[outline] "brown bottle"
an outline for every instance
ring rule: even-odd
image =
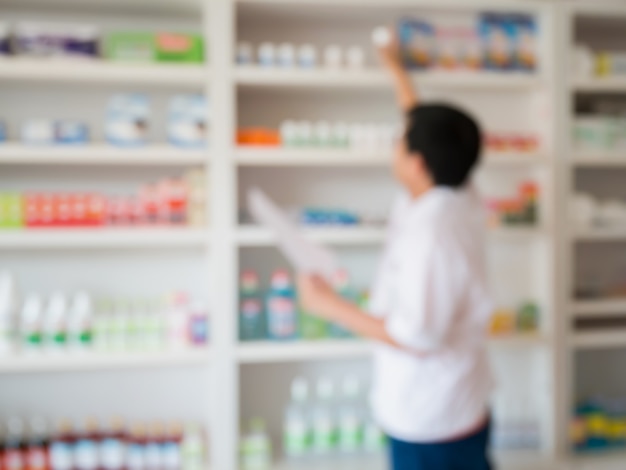
[[[100,464],[103,470],[126,470],[126,443],[127,438],[124,423],[122,419],[118,417],[113,417],[108,423],[105,431],[103,432],[100,444]]]
[[[98,425],[97,421],[93,418],[87,418],[79,432],[74,447],[74,456],[75,470],[99,470],[99,443],[100,439]]]

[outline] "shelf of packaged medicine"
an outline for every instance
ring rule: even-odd
[[[576,301],[572,303],[570,309],[571,315],[577,318],[610,317],[626,317],[626,298],[622,299],[611,299],[589,300]]]
[[[0,143],[0,164],[49,165],[60,165],[64,164],[77,165],[202,165],[208,163],[208,150],[181,148],[165,144],[130,148],[124,148],[103,144],[42,146],[7,143]]]
[[[385,229],[378,227],[365,227],[357,226],[355,227],[321,228],[308,228],[303,231],[309,238],[318,242],[339,245],[379,244],[383,242],[385,235]],[[241,246],[245,247],[264,246],[273,246],[275,243],[275,238],[270,231],[258,226],[241,226],[237,232],[237,243]]]
[[[115,83],[202,88],[208,82],[210,74],[208,67],[204,65],[170,64],[149,63],[145,64],[132,64],[108,62],[99,60],[36,59],[16,58],[1,58],[0,63],[0,80],[8,81],[62,82],[84,84],[100,84]]]
[[[355,166],[359,165],[366,166],[384,166],[392,164],[393,150],[384,151],[350,150],[310,148],[271,147],[255,146],[240,146],[236,152],[236,161],[241,166]],[[549,160],[543,155],[535,153],[524,153],[504,152],[500,153],[488,152],[483,159],[483,164],[489,167],[522,166],[544,164]]]
[[[372,343],[356,339],[326,339],[318,340],[283,342],[262,341],[254,342],[240,342],[237,354],[240,363],[273,363],[324,360],[339,359],[368,358],[371,353],[373,347]],[[496,353],[502,350],[525,348],[531,348],[548,344],[548,340],[541,334],[521,334],[488,339],[489,350]]]
[[[32,8],[55,8],[55,12],[65,12],[69,15],[79,13],[84,14],[94,11],[99,14],[104,12],[121,16],[127,13],[136,15],[138,11],[149,11],[151,15],[170,17],[187,17],[198,18],[202,10],[202,0],[178,0],[174,3],[169,0],[2,0],[3,8],[9,7]]]
[[[352,69],[330,69],[322,67],[309,69],[250,66],[238,66],[235,71],[235,80],[238,85],[244,87],[277,87],[308,88],[383,88],[390,87],[390,79],[384,71],[376,68]],[[450,72],[429,71],[413,73],[413,78],[421,87],[437,89],[481,89],[493,91],[498,90],[523,90],[541,88],[543,81],[538,75],[524,73],[480,72]]]
[[[154,352],[74,352],[34,353],[26,355],[0,356],[0,373],[9,374],[49,372],[57,372],[109,370],[140,368],[158,368],[192,366],[198,366],[207,364],[209,360],[209,347],[199,347],[190,349]]]
[[[605,330],[604,331],[582,332],[577,332],[573,333],[572,346],[576,349],[595,349],[618,348],[626,348],[626,330],[609,331]]]
[[[613,76],[609,77],[599,77],[579,78],[575,78],[571,84],[573,91],[584,93],[604,93],[608,92],[621,93],[626,93],[626,76]]]
[[[338,6],[377,7],[381,9],[393,7],[412,8],[446,9],[451,9],[455,11],[459,9],[468,10],[475,10],[494,9],[498,11],[512,11],[518,13],[521,11],[526,11],[531,12],[539,10],[540,6],[519,1],[505,2],[501,0],[451,0],[386,0],[384,3],[379,0],[235,0],[236,4],[245,5],[264,6],[270,8],[279,7],[283,8],[289,6],[304,7],[315,7],[324,8],[327,14],[329,6]],[[377,15],[377,9],[372,10],[373,15]]]
[[[23,229],[6,229],[0,230],[0,249],[42,249],[119,248],[190,247],[202,247],[210,242],[210,235],[207,229],[193,228],[103,228],[88,228],[64,229],[59,228]]]

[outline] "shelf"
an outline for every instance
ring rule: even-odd
[[[48,355],[10,356],[0,357],[0,374],[10,374],[52,372],[92,371],[139,368],[147,368],[197,366],[209,364],[209,348],[197,348],[188,350],[174,351],[167,351],[151,353],[114,353],[79,352],[73,353],[65,352]]]
[[[577,92],[594,93],[626,93],[626,76],[622,77],[618,76],[616,77],[601,77],[579,78],[574,79],[572,83],[572,89]]]
[[[526,3],[514,2],[502,2],[502,0],[473,0],[469,2],[466,0],[386,0],[384,3],[379,0],[235,0],[237,4],[244,5],[270,7],[268,8],[289,7],[310,7],[327,8],[331,6],[343,7],[358,6],[356,7],[378,8],[382,10],[386,8],[393,7],[402,8],[402,12],[407,8],[418,8],[441,9],[458,11],[460,9],[464,11],[468,9],[472,10],[494,9],[498,11],[511,11],[515,12],[526,11],[530,12],[539,11],[540,6]],[[373,8],[372,13],[376,14],[377,10]]]
[[[308,69],[249,66],[237,66],[235,73],[236,83],[241,86],[254,87],[281,87],[324,88],[391,88],[391,80],[383,70],[373,68],[356,70],[344,69],[335,70],[322,68]],[[542,86],[541,78],[529,74],[517,73],[475,72],[450,72],[428,71],[413,74],[413,78],[421,87],[440,89],[482,89],[487,91],[536,89]]]
[[[390,165],[392,161],[392,151],[385,153],[375,153],[346,150],[311,149],[298,149],[278,147],[263,147],[245,146],[237,148],[236,157],[237,163],[242,166],[351,166],[368,165],[379,166]]]
[[[626,227],[608,228],[596,228],[593,227],[589,228],[580,228],[576,229],[573,235],[574,240],[580,242],[604,241],[613,242],[626,241]]]
[[[622,330],[612,331],[582,332],[573,333],[573,338],[572,345],[577,349],[596,349],[619,348],[626,348],[626,329]]]
[[[42,229],[4,230],[0,231],[0,249],[50,249],[61,248],[65,249],[84,248],[139,248],[162,247],[201,247],[210,242],[208,230],[199,229],[167,228],[94,228],[92,229]]]
[[[0,164],[13,164],[36,165],[50,164],[95,165],[201,165],[208,162],[208,151],[195,149],[185,149],[167,145],[152,145],[136,148],[123,148],[102,144],[97,144],[81,146],[32,146],[17,144],[0,144]]]
[[[622,152],[617,152],[615,151],[599,153],[582,153],[575,156],[572,160],[572,165],[577,167],[588,168],[617,167],[622,167],[626,168],[626,149]]]
[[[209,81],[209,68],[203,65],[139,64],[131,64],[115,63],[96,60],[92,61],[66,60],[60,59],[38,60],[22,58],[0,59],[0,80],[9,81],[19,81],[52,82],[86,84],[100,84],[115,83],[168,86],[201,87]]]
[[[241,343],[238,348],[239,363],[272,363],[342,359],[369,358],[374,344],[356,339],[348,339],[346,340],[327,340],[280,342],[264,341]],[[511,349],[539,347],[548,344],[547,339],[539,334],[524,335],[496,338],[490,339],[488,343],[489,349],[493,352]]]
[[[385,231],[383,228],[371,227],[358,227],[316,228],[307,228],[303,230],[306,236],[315,241],[321,243],[326,243],[334,245],[352,245],[379,244],[383,242],[385,237]],[[275,238],[271,232],[261,227],[253,226],[243,226],[238,230],[237,237],[237,242],[240,246],[249,247],[254,247],[271,246],[275,245]]]
[[[359,166],[387,166],[392,164],[393,154],[392,148],[386,152],[375,152],[329,149],[274,147],[241,146],[236,153],[236,160],[240,166]],[[489,153],[484,157],[483,165],[497,167],[520,166],[544,164],[549,160],[540,154],[498,153]]]
[[[291,362],[311,360],[366,358],[371,354],[371,344],[355,339],[345,340],[328,340],[281,342],[260,341],[258,342],[240,343],[237,354],[240,363],[260,363]]]
[[[605,300],[596,300],[574,301],[570,309],[571,313],[574,317],[581,318],[589,317],[590,318],[597,317],[618,316],[616,317],[625,316],[626,318],[626,299],[607,299]]]
[[[308,237],[316,242],[334,245],[375,245],[384,243],[386,230],[382,227],[355,226],[355,227],[303,228],[303,233]],[[239,227],[236,239],[240,247],[263,247],[275,245],[275,238],[271,232],[261,227],[252,225]],[[488,230],[488,237],[495,240],[512,241],[532,241],[546,234],[543,230],[536,228],[508,228],[500,227]]]
[[[577,470],[623,470],[626,462],[626,452],[623,450],[619,451],[597,451],[596,453],[592,453],[574,456],[571,460],[572,467],[567,467]]]

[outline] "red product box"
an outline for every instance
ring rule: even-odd
[[[141,212],[144,223],[153,224],[158,223],[159,219],[160,202],[159,186],[150,184],[152,185],[146,185],[141,188],[139,194],[139,200],[138,202],[141,207],[140,213]]]
[[[107,220],[109,224],[121,226],[122,225],[129,225],[132,223],[133,203],[132,198],[120,196],[121,197],[112,197],[108,199],[107,206]]]
[[[75,202],[75,212],[78,218],[77,223],[81,226],[101,226],[105,224],[106,220],[106,206],[107,206],[105,197],[99,194],[84,194],[82,195],[76,195],[74,202]]]
[[[54,218],[52,224],[56,226],[62,226],[64,227],[72,225],[72,195],[68,194],[59,194],[53,197],[53,208]]]

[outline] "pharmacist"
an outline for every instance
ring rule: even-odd
[[[493,308],[486,287],[484,243],[484,219],[480,202],[468,187],[472,172],[478,163],[481,149],[481,132],[474,120],[462,110],[443,104],[419,104],[417,94],[401,63],[397,41],[390,38],[380,49],[381,58],[393,77],[401,108],[408,116],[406,130],[394,158],[394,174],[404,189],[393,207],[384,257],[373,289],[369,315],[341,297],[320,277],[304,274],[298,279],[301,301],[305,309],[378,343],[375,354],[372,405],[379,424],[389,437],[392,470],[487,470],[491,468],[487,450],[490,428],[488,405],[492,384],[486,351],[486,327]]]

